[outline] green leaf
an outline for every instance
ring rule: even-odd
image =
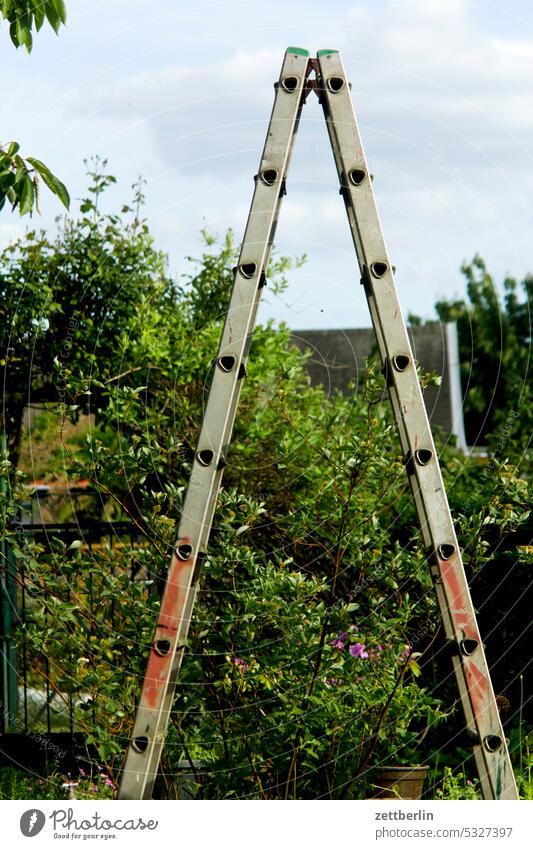
[[[15,181],[15,175],[13,171],[6,171],[0,174],[0,190],[5,193],[9,187],[13,185]]]
[[[38,4],[34,7],[34,14],[35,26],[37,33],[41,29],[45,19],[45,13],[43,5],[42,0],[39,0]]]
[[[61,23],[66,24],[67,12],[64,0],[53,0],[53,4],[59,19],[60,19]]]
[[[419,665],[416,661],[412,660],[410,660],[408,664],[408,668],[412,674],[416,677],[419,677],[421,674],[421,670]]]
[[[17,154],[20,148],[20,145],[16,142],[11,142],[6,152],[6,155],[11,158]]]
[[[33,181],[27,173],[22,183],[19,193],[20,211],[21,216],[30,212],[33,210],[35,198],[35,190]]]
[[[12,21],[10,25],[10,37],[14,45],[18,48],[20,44],[17,33],[17,25],[16,21]]]
[[[28,15],[19,15],[16,19],[15,26],[16,24],[16,34],[19,45],[25,45],[28,53],[31,53],[32,43],[32,37],[30,28],[31,22],[31,17]]]
[[[58,13],[54,0],[48,0],[45,7],[45,11],[46,17],[54,30],[57,35],[62,22],[60,16]]]
[[[69,209],[70,203],[70,197],[68,191],[63,183],[54,175],[50,171],[41,161],[32,157],[27,157],[27,161],[37,172],[47,186],[59,199],[66,208]]]

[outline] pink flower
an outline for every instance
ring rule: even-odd
[[[105,784],[110,787],[114,787],[114,784],[112,780],[106,777]]]
[[[365,645],[360,643],[356,643],[349,646],[349,651],[351,655],[355,658],[366,659],[369,657],[368,651],[366,651]]]
[[[243,659],[236,656],[232,656],[230,660],[236,666],[242,669],[243,673],[250,669],[250,665]]]

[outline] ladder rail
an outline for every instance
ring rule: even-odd
[[[285,184],[294,147],[294,143],[304,102],[303,96],[299,104],[297,115],[288,149],[285,166],[285,171],[279,183],[279,188],[272,226],[268,238],[268,243],[264,263],[264,274],[266,274],[285,190]],[[160,721],[164,729],[168,726],[172,705],[174,699],[177,679],[185,651],[185,645],[176,651],[173,667],[162,706]],[[192,579],[183,616],[183,632],[187,635],[190,628],[192,612],[194,608],[202,569],[195,569]],[[222,446],[228,446],[230,441],[239,401],[242,381],[238,382],[236,390],[233,394],[225,423],[225,428],[221,441]],[[216,509],[216,498],[211,498],[198,544],[198,551],[202,552],[206,551]],[[262,285],[257,287],[250,320],[251,329],[243,351],[242,363],[246,365],[252,341],[252,334],[261,300]],[[164,743],[164,739],[160,733],[152,750],[148,772],[155,781]],[[259,180],[264,161],[271,151],[268,132],[260,169],[254,180]],[[243,260],[244,252],[242,245],[235,273]],[[218,492],[221,481],[216,486]],[[278,81],[274,87],[280,86]],[[246,239],[246,229],[243,243]]]
[[[377,338],[390,396],[425,544],[430,550],[430,570],[436,587],[439,606],[447,637],[455,651],[453,664],[468,730],[476,732],[474,748],[484,799],[518,799],[514,776],[458,544],[407,331],[396,292],[393,268],[387,253],[372,186],[354,111],[346,75],[339,53],[335,51],[319,51],[317,58],[320,96],[347,211],[349,224]]]
[[[178,531],[178,542],[172,555],[135,721],[120,782],[118,799],[150,798],[155,780],[166,733],[178,674],[183,657],[203,558],[211,527],[227,451],[233,427],[246,362],[279,213],[286,177],[302,107],[309,52],[298,48],[288,48],[283,63],[245,232],[236,269],[230,303],[213,372],[210,389]]]

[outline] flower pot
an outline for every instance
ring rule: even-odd
[[[429,767],[425,766],[406,766],[402,767],[390,767],[380,769],[373,784],[375,792],[370,798],[381,799],[417,799],[421,798],[423,786]]]

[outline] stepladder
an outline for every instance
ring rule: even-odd
[[[436,594],[444,632],[453,658],[453,668],[484,799],[518,799],[514,776],[425,406],[410,341],[399,303],[392,266],[385,245],[371,179],[351,99],[350,85],[338,50],[320,50],[313,59],[305,49],[289,47],[275,89],[274,103],[233,282],[233,286],[178,530],[178,538],[170,562],[134,724],[122,772],[118,799],[151,798],[170,718],[177,679],[183,659],[202,566],[205,556],[236,414],[249,351],[302,109],[313,90],[322,106],[361,277],[378,346],[401,447]]]

